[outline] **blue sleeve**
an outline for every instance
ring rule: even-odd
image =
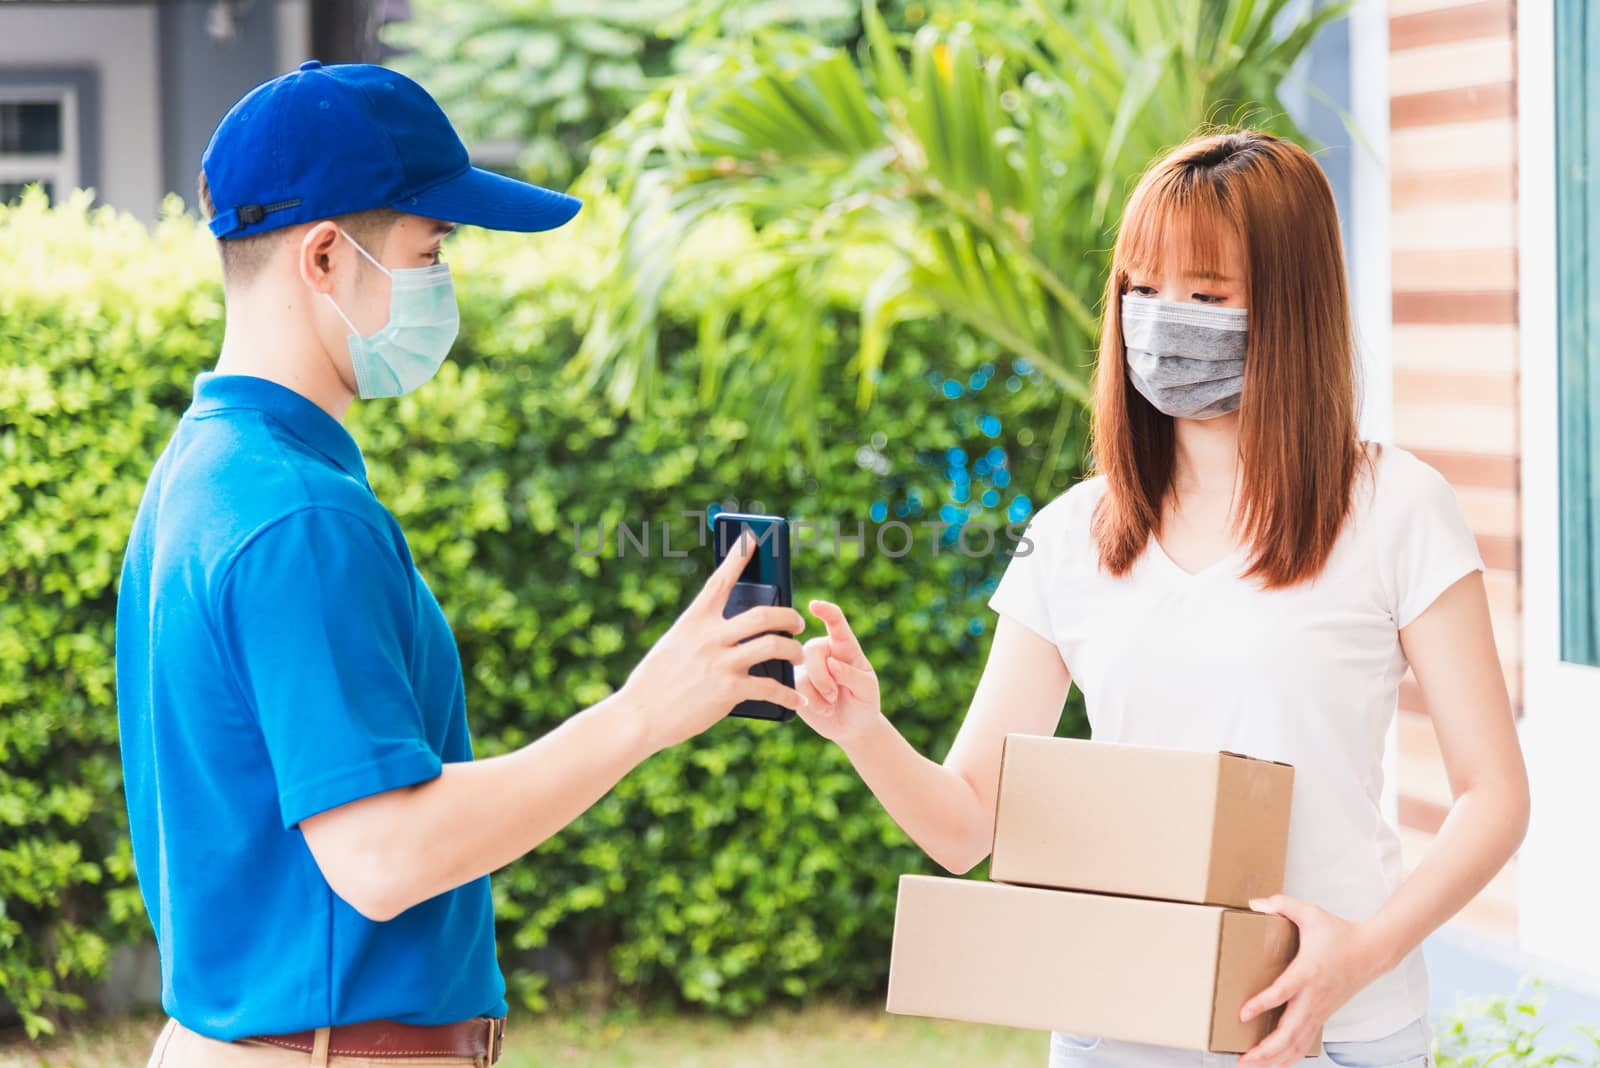
[[[255,714],[271,763],[285,829],[317,813],[369,795],[425,781],[441,774],[442,761],[427,743],[423,719],[410,678],[409,663],[415,627],[413,572],[392,544],[361,517],[333,508],[308,508],[289,515],[258,533],[236,556],[215,593],[218,628],[240,686]]]

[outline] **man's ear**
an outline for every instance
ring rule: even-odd
[[[301,278],[317,292],[330,293],[333,287],[331,278],[333,250],[339,236],[338,228],[332,221],[324,220],[310,225],[300,239],[297,246],[297,264]]]

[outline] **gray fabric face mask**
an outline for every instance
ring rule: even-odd
[[[1121,320],[1128,377],[1135,387],[1155,408],[1172,417],[1201,419],[1217,417],[1239,409],[1242,392],[1248,316],[1246,308],[1221,307],[1123,294],[1121,305]]]

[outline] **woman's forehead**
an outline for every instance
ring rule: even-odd
[[[1235,280],[1245,274],[1244,247],[1232,224],[1218,211],[1193,203],[1182,205],[1169,201],[1145,206],[1125,218],[1118,246],[1120,265],[1124,271],[1151,274],[1175,273],[1187,277],[1210,280]]]

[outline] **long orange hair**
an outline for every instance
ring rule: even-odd
[[[1302,148],[1261,131],[1233,131],[1199,137],[1174,150],[1147,169],[1129,199],[1114,248],[1105,299],[1093,412],[1092,453],[1095,470],[1107,478],[1108,489],[1097,506],[1093,527],[1103,567],[1116,576],[1128,573],[1156,530],[1173,481],[1175,446],[1174,420],[1153,407],[1128,381],[1120,310],[1131,272],[1157,270],[1166,251],[1179,249],[1192,273],[1221,272],[1224,233],[1235,235],[1248,263],[1248,335],[1240,410],[1240,495],[1234,511],[1234,534],[1253,551],[1245,575],[1260,577],[1268,588],[1294,585],[1321,572],[1347,516],[1359,466],[1365,458],[1357,433],[1357,368],[1337,214],[1331,190],[1320,168]]]

